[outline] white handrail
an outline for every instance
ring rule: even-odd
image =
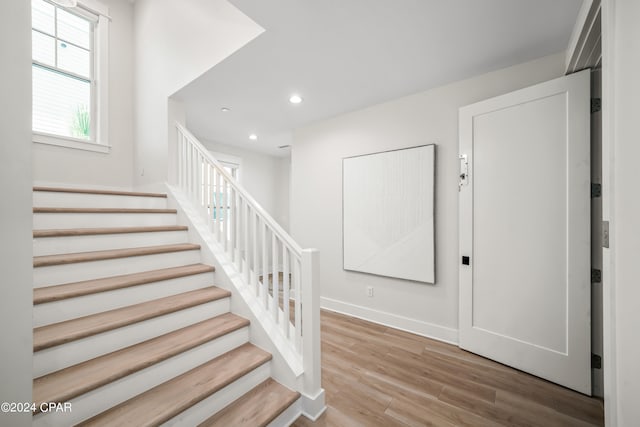
[[[241,294],[252,299],[252,305],[257,307],[261,314],[257,317],[264,327],[270,333],[276,346],[286,345],[286,353],[294,354],[297,368],[303,375],[299,391],[308,396],[316,396],[321,392],[320,373],[320,319],[318,279],[318,252],[314,249],[302,249],[292,238],[260,205],[185,127],[176,122],[177,142],[171,154],[175,157],[173,182],[192,202],[207,222],[212,238],[218,242],[227,259],[226,265],[232,266],[240,274],[234,275],[242,280],[249,291]],[[280,283],[282,287],[282,301],[280,297]]]
[[[301,256],[302,249],[289,235],[261,206],[244,188],[237,184],[235,180],[202,144],[199,140],[188,131],[185,127],[178,123],[175,124],[178,130],[178,136],[181,133],[198,149],[199,153],[220,171],[230,185],[247,200],[270,228],[276,231],[277,235],[284,240],[292,251]]]

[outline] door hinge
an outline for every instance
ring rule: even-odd
[[[609,221],[602,221],[602,247],[607,248],[609,248],[609,237],[610,239],[609,230]]]
[[[591,186],[591,198],[596,198],[601,197],[602,193],[602,185],[598,183],[592,183]]]
[[[594,283],[601,283],[602,279],[602,274],[600,269],[592,269],[591,272],[591,282]]]
[[[601,112],[601,98],[591,98],[591,113]]]
[[[602,360],[601,356],[593,353],[591,355],[591,365],[592,369],[601,369],[602,367]]]

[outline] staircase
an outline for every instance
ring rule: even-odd
[[[292,408],[301,396],[270,378],[272,355],[251,343],[250,321],[230,312],[231,292],[214,286],[214,267],[201,263],[200,245],[189,243],[188,227],[177,225],[177,212],[167,208],[167,197],[163,194],[34,187],[34,372],[33,397],[36,407],[33,419],[34,426],[121,426],[177,425],[182,426],[277,426],[290,424],[296,413]],[[71,411],[49,411],[39,406],[46,402],[71,402]]]

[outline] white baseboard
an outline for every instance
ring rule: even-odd
[[[314,422],[324,413],[326,409],[325,398],[325,389],[320,389],[316,396],[310,396],[303,394],[301,397],[302,415]]]
[[[381,311],[324,297],[321,297],[321,308],[343,314],[358,318],[418,335],[456,345],[458,344],[458,330],[453,328],[446,327]]]

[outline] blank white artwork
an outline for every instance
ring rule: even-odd
[[[343,159],[343,268],[348,270],[435,284],[434,250],[434,178],[435,144],[353,157]]]

